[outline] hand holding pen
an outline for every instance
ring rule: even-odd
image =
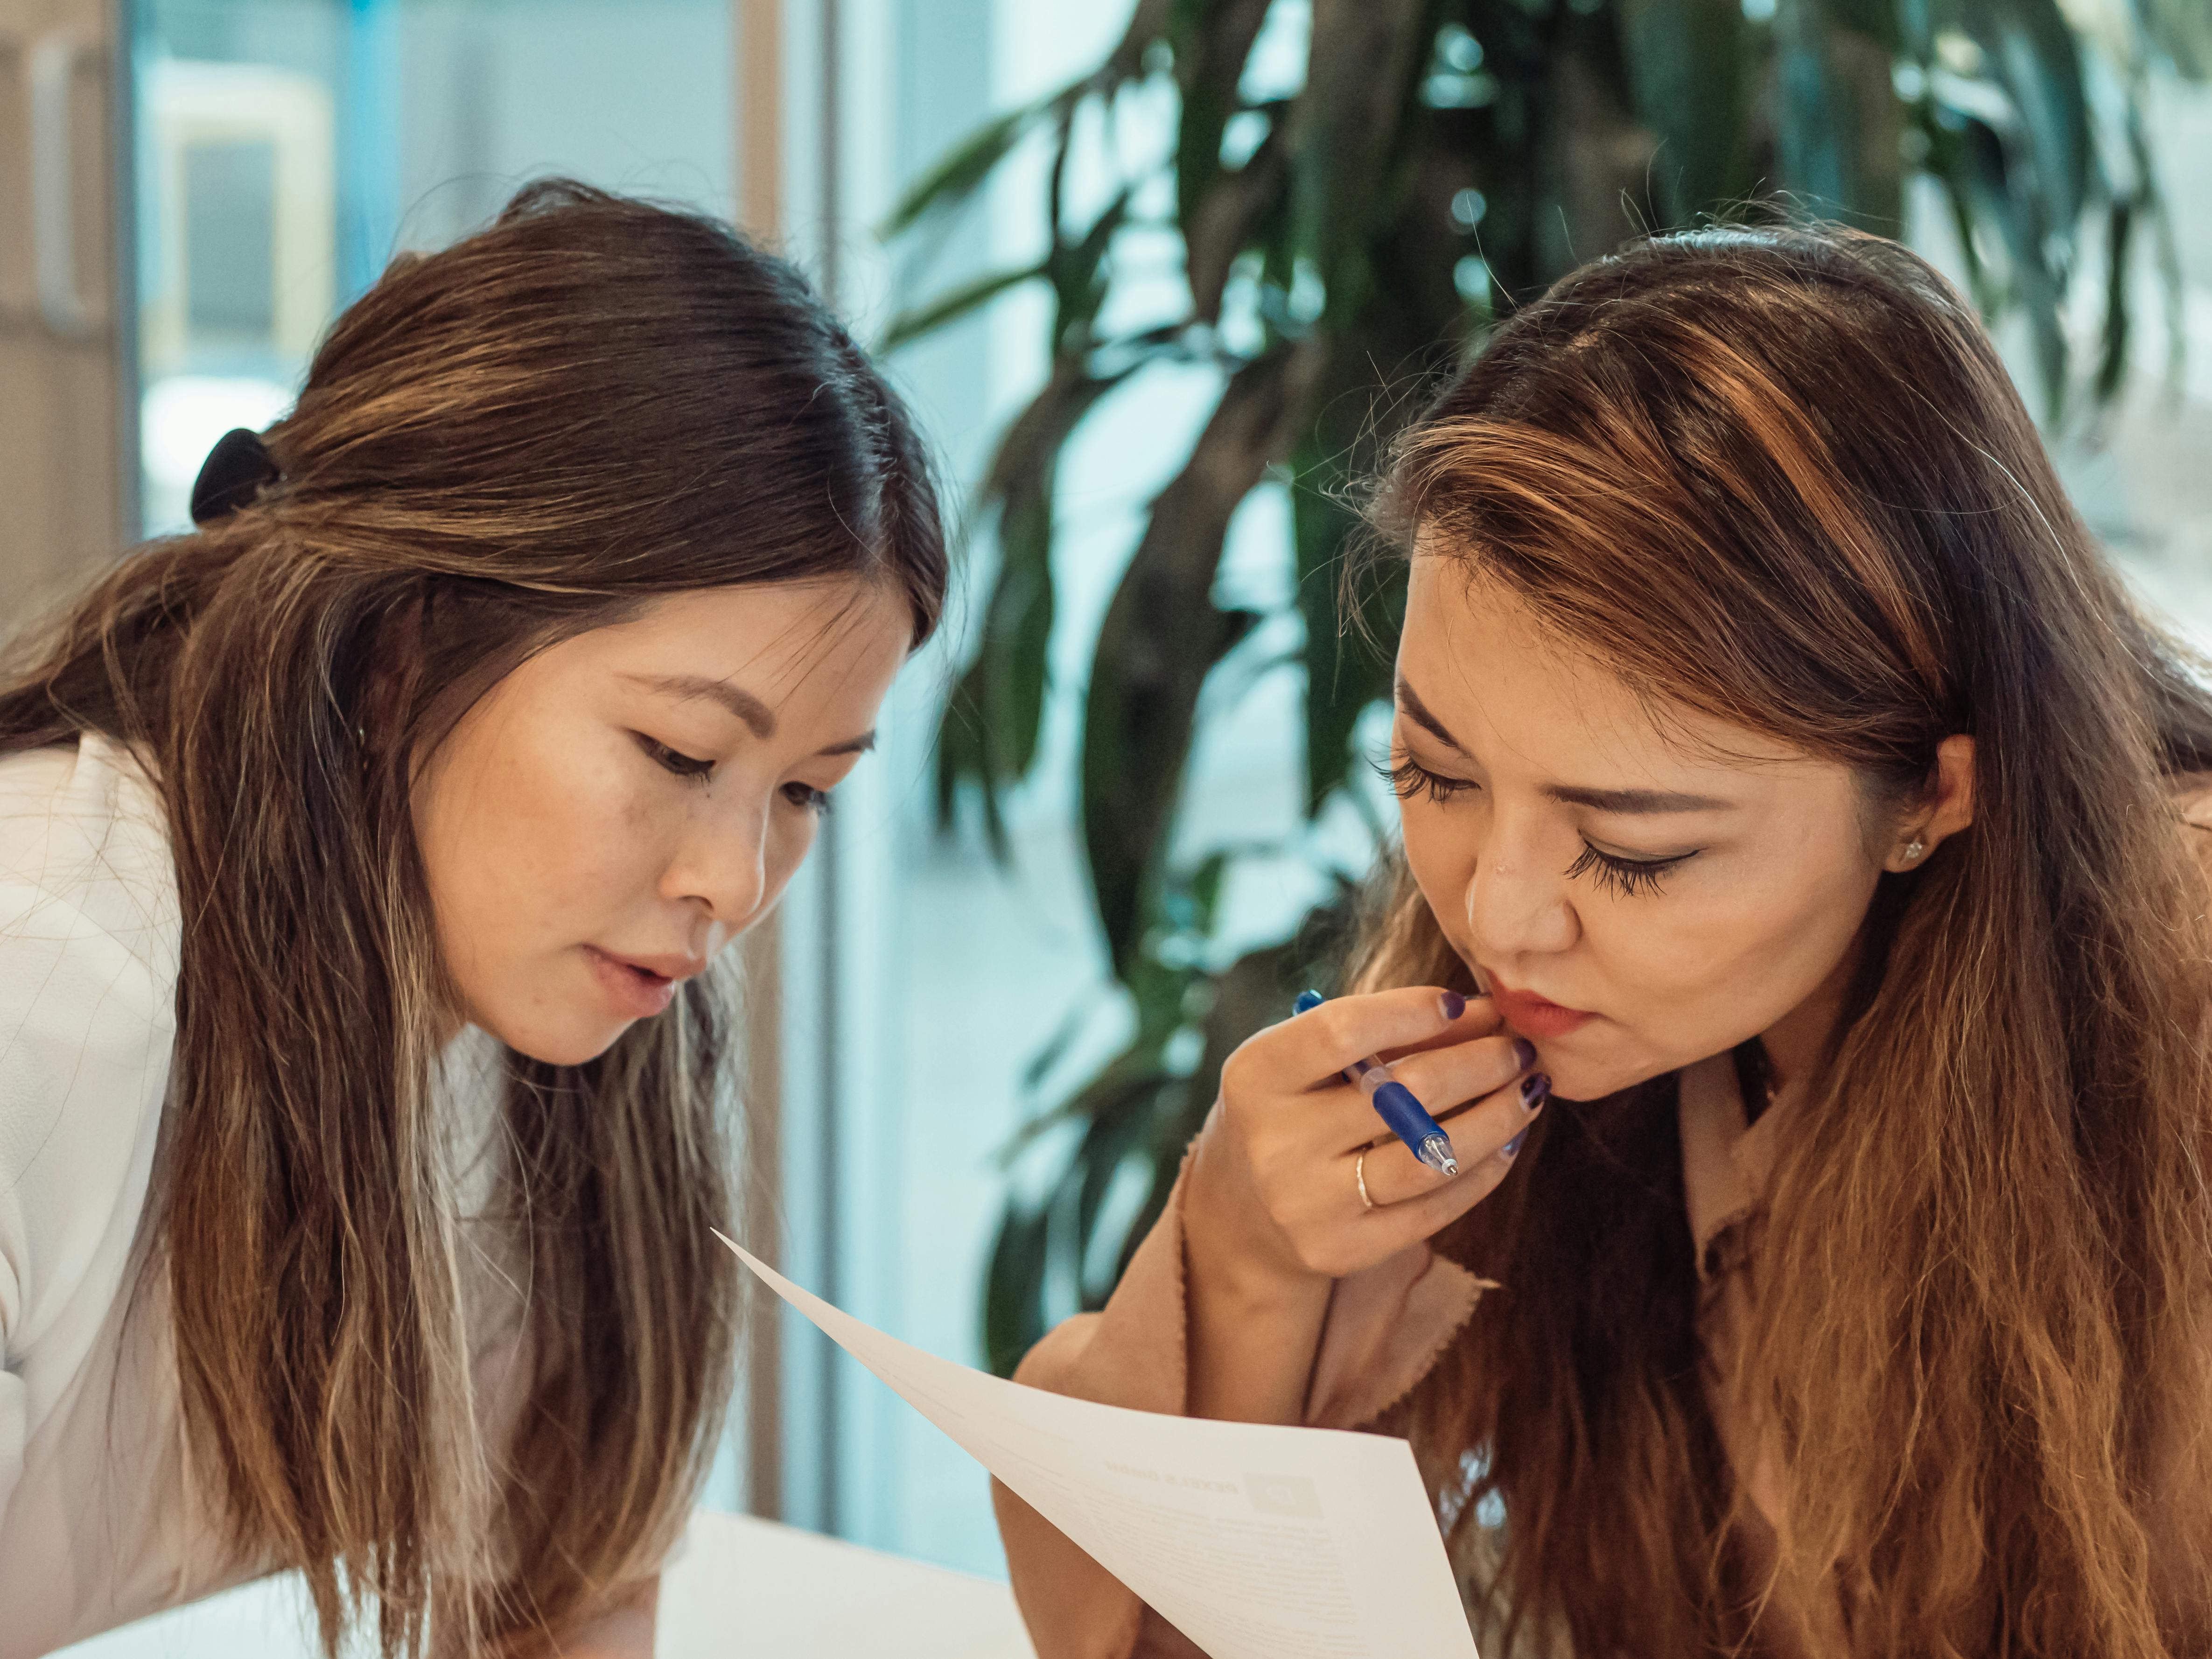
[[[1327,1000],[1255,1035],[1224,1066],[1219,1103],[1196,1149],[1184,1214],[1193,1270],[1218,1269],[1238,1285],[1291,1283],[1353,1273],[1449,1224],[1503,1180],[1549,1091],[1532,1045],[1507,1030],[1492,1004],[1431,988],[1411,988]],[[1441,1173],[1447,1157],[1459,1174]]]
[[[1191,1152],[1164,1228],[1180,1226],[1193,1413],[1260,1421],[1300,1422],[1334,1281],[1375,1265],[1443,1230],[1497,1189],[1524,1153],[1525,1132],[1541,1113],[1549,1090],[1532,1046],[1507,1030],[1494,1004],[1433,988],[1413,987],[1333,999],[1255,1034],[1224,1064],[1218,1101]],[[1394,1134],[1370,1100],[1396,1101],[1383,1084],[1402,1088],[1429,1125],[1406,1116],[1413,1146]],[[1443,1135],[1459,1174],[1449,1177],[1416,1154],[1431,1132]]]
[[[1429,1115],[1418,1098],[1400,1082],[1380,1059],[1370,1055],[1354,1060],[1341,1074],[1364,1094],[1380,1118],[1421,1162],[1449,1178],[1461,1173],[1448,1134]],[[1309,989],[1299,994],[1293,1005],[1293,1016],[1305,1014],[1326,1000],[1318,992]]]

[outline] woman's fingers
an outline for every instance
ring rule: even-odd
[[[1207,1265],[1253,1281],[1272,1277],[1287,1285],[1358,1271],[1398,1247],[1392,1230],[1376,1231],[1373,1212],[1361,1206],[1355,1174],[1364,1172],[1372,1205],[1402,1207],[1390,1227],[1410,1225],[1419,1201],[1441,1182],[1396,1141],[1362,1092],[1342,1079],[1345,1067],[1371,1054],[1394,1054],[1393,1073],[1446,1127],[1468,1173],[1450,1199],[1417,1212],[1443,1217],[1453,1204],[1476,1201],[1495,1176],[1468,1177],[1515,1133],[1503,1104],[1525,1117],[1518,1085],[1535,1057],[1526,1043],[1502,1032],[1494,1008],[1425,987],[1340,999],[1255,1034],[1223,1066],[1219,1097],[1191,1170],[1192,1248],[1218,1258]],[[1364,1168],[1354,1158],[1372,1143]]]
[[[1520,1079],[1535,1061],[1535,1051],[1524,1039],[1495,1035],[1427,1051],[1392,1062],[1391,1073],[1440,1123],[1461,1113],[1468,1105]],[[1389,1129],[1364,1094],[1350,1085],[1315,1091],[1297,1101],[1298,1128],[1293,1138],[1300,1157],[1353,1152],[1389,1134]],[[1271,1127],[1288,1131],[1288,1123]]]
[[[1528,1073],[1537,1062],[1537,1050],[1525,1037],[1496,1035],[1407,1056],[1390,1062],[1391,1073],[1419,1099],[1432,1117],[1442,1120]]]
[[[1380,1058],[1393,1065],[1407,1054],[1466,1042],[1500,1032],[1504,1028],[1492,1002],[1486,997],[1468,998],[1462,1014],[1429,1039],[1406,1045],[1388,1047],[1376,1051]]]
[[[1443,1125],[1451,1141],[1462,1174],[1446,1178],[1421,1164],[1394,1137],[1368,1147],[1362,1164],[1355,1153],[1343,1160],[1347,1189],[1357,1202],[1358,1176],[1364,1176],[1368,1197],[1378,1209],[1427,1200],[1448,1188],[1479,1184],[1486,1190],[1501,1178],[1518,1149],[1519,1138],[1540,1111],[1550,1092],[1547,1078],[1532,1073],[1472,1103]]]
[[[1455,1037],[1462,1040],[1497,1032],[1503,1023],[1486,999],[1470,1001],[1456,994],[1428,986],[1331,1000],[1268,1030],[1267,1042],[1249,1044],[1238,1056],[1246,1059],[1249,1085],[1273,1091],[1298,1091],[1327,1082],[1358,1060]]]
[[[1364,1218],[1390,1236],[1390,1248],[1395,1249],[1431,1238],[1493,1193],[1518,1163],[1534,1154],[1524,1136],[1510,1155],[1500,1150],[1469,1168],[1463,1165],[1461,1176],[1443,1182],[1428,1193],[1377,1210]]]

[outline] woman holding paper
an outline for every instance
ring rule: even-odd
[[[1341,998],[1258,1035],[1236,1054],[1165,1213],[1105,1310],[1055,1329],[1020,1372],[1042,1386],[1158,1411],[1406,1433],[1428,1473],[1485,1654],[2124,1656],[2211,1652],[2212,1066],[2207,1040],[2212,701],[2129,601],[2064,496],[2033,428],[1966,301],[1911,253],[1844,233],[1719,229],[1645,242],[1577,272],[1510,320],[1401,442],[1375,514],[1411,570],[1389,769],[1402,803],[1402,849]],[[1045,1659],[1176,1653],[1186,1644],[1005,1493],[1000,1497],[1014,1582]],[[1379,1052],[1449,1133],[1460,1174],[1431,1171],[1388,1135],[1340,1069]]]
[[[940,612],[946,564],[927,465],[899,400],[793,270],[710,222],[556,182],[524,191],[490,229],[438,254],[401,259],[332,329],[289,417],[219,445],[195,494],[196,531],[133,556],[18,647],[0,687],[0,1659],[21,1659],[253,1575],[301,1569],[331,1648],[349,1625],[378,1654],[649,1654],[654,1581],[719,1432],[731,1370],[735,1265],[709,1230],[728,1221],[724,947],[767,912],[808,849],[830,793],[866,750],[886,687]]]

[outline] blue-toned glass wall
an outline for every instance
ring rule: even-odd
[[[728,211],[733,191],[732,10],[726,0],[135,0],[145,526],[149,533],[179,527],[191,476],[213,439],[232,424],[264,425],[290,402],[317,332],[402,247],[440,246],[482,221],[524,179],[553,171]]]

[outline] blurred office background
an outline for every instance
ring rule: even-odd
[[[398,249],[437,247],[481,223],[520,182],[554,171],[726,214],[787,246],[869,337],[929,297],[1037,260],[1047,244],[1048,130],[1020,141],[966,204],[887,246],[876,234],[916,181],[992,113],[1024,107],[1101,63],[1127,27],[1131,0],[0,0],[0,579],[9,620],[137,538],[180,529],[192,476],[222,430],[268,423],[289,405],[319,332]],[[1065,1123],[1010,1152],[1025,1122],[1127,1042],[1137,1012],[1109,968],[1082,854],[1073,763],[1092,640],[1154,496],[1177,470],[1221,392],[1226,369],[1196,355],[1148,367],[1083,422],[1053,481],[1054,605],[1036,763],[1003,798],[1000,850],[975,813],[940,827],[931,754],[938,721],[996,565],[990,535],[975,539],[955,626],[898,690],[883,750],[842,792],[830,835],[755,959],[753,1102],[780,1196],[749,1228],[794,1276],[867,1320],[936,1352],[982,1363],[982,1279],[1007,1200],[1081,1128]],[[2141,258],[2124,386],[2104,409],[2076,407],[2052,434],[2086,513],[2154,603],[2212,646],[2212,92],[2154,63],[2135,86],[2166,195],[2179,286]],[[1370,852],[1377,799],[1357,785],[1309,817],[1291,511],[1283,483],[1270,477],[1236,512],[1215,594],[1263,619],[1212,684],[1175,830],[1180,866],[1235,848],[1201,945],[1218,962],[1277,939]],[[953,1566],[1001,1571],[982,1475],[947,1442],[801,1327],[764,1329],[708,1499]],[[1002,428],[1048,374],[1049,293],[1030,281],[896,352],[893,367],[936,439],[955,497],[968,500]],[[1077,217],[1175,143],[1175,89],[1157,76],[1121,98],[1064,181]],[[1133,316],[1175,316],[1188,297],[1167,204],[1140,203],[1115,244],[1113,304]],[[1240,95],[1256,106],[1295,94],[1305,75],[1309,0],[1273,0],[1252,47]],[[1906,232],[1953,269],[1963,255],[1941,196],[1908,182]],[[1141,1161],[1108,1174],[1088,1202],[1127,1221],[1147,1192]],[[1073,1307],[1079,1285],[1042,1284],[1043,1303]],[[2007,347],[2026,365],[2033,343],[2011,326]],[[2096,0],[2068,13],[2094,28]]]

